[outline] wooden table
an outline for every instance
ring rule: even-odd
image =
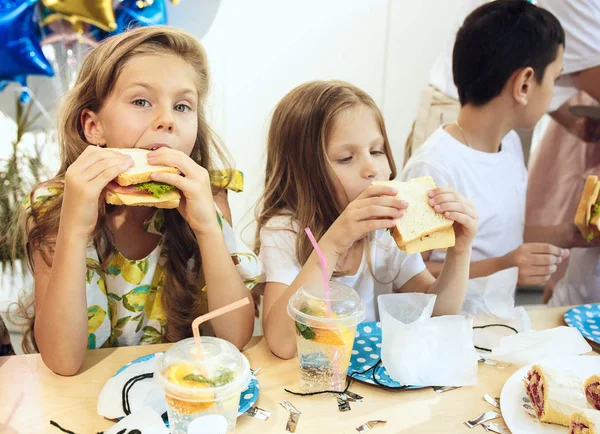
[[[349,389],[365,397],[362,403],[351,403],[352,411],[338,412],[336,398],[329,396],[305,397],[292,396],[284,391],[284,387],[298,389],[298,371],[296,359],[284,361],[271,354],[264,339],[254,337],[245,352],[253,368],[262,368],[258,376],[260,387],[258,406],[273,413],[267,422],[245,416],[238,418],[237,432],[244,433],[266,432],[285,433],[285,426],[289,413],[278,404],[288,398],[302,412],[296,433],[357,433],[356,428],[367,421],[377,419],[386,420],[387,424],[374,429],[374,434],[406,432],[413,433],[484,433],[483,428],[478,427],[472,432],[462,423],[492,408],[481,398],[486,392],[493,397],[499,396],[504,383],[518,368],[514,367],[502,370],[480,363],[478,384],[473,387],[466,387],[440,394],[430,388],[415,390],[391,391],[364,384],[356,383]],[[168,344],[93,350],[88,352],[80,373],[72,377],[59,377],[46,368],[39,355],[0,357],[0,433],[61,433],[48,422],[52,420],[77,434],[94,433],[110,428],[115,422],[100,417],[96,411],[98,395],[106,380],[125,364],[142,355],[165,350]],[[540,330],[564,325],[562,318],[565,308],[544,309],[529,310],[534,329]]]

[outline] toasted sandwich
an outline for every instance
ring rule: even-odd
[[[596,238],[600,238],[600,200],[599,196],[600,188],[600,184],[597,176],[588,176],[586,180],[579,204],[576,213],[574,222],[586,240],[591,241]]]
[[[437,187],[431,176],[411,179],[407,182],[391,181],[375,181],[374,184],[383,185],[391,185],[398,190],[398,198],[408,202],[408,206],[403,217],[395,220],[396,226],[391,229],[392,236],[399,248],[410,254],[433,250],[442,250],[455,246],[455,235],[453,227],[453,221],[436,212],[429,204],[428,192]]]
[[[131,156],[134,162],[133,166],[125,172],[121,174],[107,185],[105,197],[106,203],[114,205],[145,206],[160,208],[178,208],[181,196],[179,190],[175,187],[171,185],[154,181],[151,178],[151,174],[159,172],[179,174],[179,169],[172,167],[148,164],[147,155],[150,151],[143,149],[110,149]]]

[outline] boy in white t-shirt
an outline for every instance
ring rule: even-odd
[[[457,34],[453,52],[453,72],[461,107],[457,121],[439,128],[409,160],[402,174],[403,180],[426,175],[433,176],[438,185],[452,185],[462,194],[474,202],[480,218],[479,229],[473,244],[470,278],[484,277],[512,267],[519,267],[518,283],[533,285],[545,283],[568,252],[555,245],[567,245],[573,231],[537,229],[531,240],[547,242],[523,243],[527,175],[520,141],[514,128],[532,128],[547,109],[552,98],[554,82],[561,75],[565,38],[561,25],[551,13],[524,1],[498,0],[479,7],[468,16]],[[424,254],[427,267],[435,276],[442,270],[445,252],[435,251]]]

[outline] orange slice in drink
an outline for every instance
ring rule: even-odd
[[[214,405],[213,394],[201,393],[196,394],[194,398],[202,401],[187,401],[172,397],[167,394],[166,399],[168,404],[178,412],[185,414],[193,414],[205,411]],[[199,373],[193,366],[183,363],[174,365],[167,368],[166,376],[171,383],[189,388],[198,389],[202,389],[210,387],[208,384],[196,381],[184,379],[188,375],[198,375]]]
[[[321,344],[337,346],[342,346],[347,344],[338,330],[330,329],[312,328],[315,335],[314,341]]]

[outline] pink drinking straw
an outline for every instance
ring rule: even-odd
[[[327,270],[326,260],[313,235],[309,227],[305,227],[305,231],[314,249],[318,256],[321,265],[326,305],[327,317],[331,319],[332,315],[329,293],[329,278]]]
[[[193,335],[196,346],[198,350],[198,357],[201,361],[204,359],[202,346],[200,338],[199,326],[203,323],[214,318],[246,305],[249,304],[248,298],[244,298],[235,302],[212,311],[204,315],[197,317],[192,323],[192,327]]]
[[[332,318],[332,312],[330,303],[329,278],[327,270],[326,260],[313,235],[309,227],[305,227],[305,231],[313,247],[319,258],[320,264],[321,264],[323,281],[327,316],[328,318]],[[340,375],[339,368],[338,364],[332,362],[334,373],[334,387],[336,390],[339,389],[340,381]]]

